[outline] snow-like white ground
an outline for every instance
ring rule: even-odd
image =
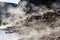
[[[14,34],[5,34],[5,32],[0,30],[0,40],[17,40],[17,36]]]

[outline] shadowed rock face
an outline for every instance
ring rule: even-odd
[[[31,4],[32,4],[36,6],[44,5],[48,7],[49,9],[50,7],[50,5],[58,0],[24,0]]]
[[[56,2],[56,0],[29,0],[29,3],[31,3],[37,6],[41,5],[41,4],[45,5],[52,4],[54,2]]]
[[[37,12],[39,10],[35,10],[34,7],[38,7],[41,8],[45,9],[45,8],[50,9],[55,9],[60,7],[59,4],[59,0],[21,0],[22,2],[25,1],[28,3],[25,5],[26,9],[27,10],[25,10],[28,15],[28,13]],[[46,7],[44,8],[43,6],[44,6]],[[54,3],[54,4],[53,5],[53,3]],[[55,3],[56,3],[56,4],[55,5]],[[56,7],[55,8],[55,6],[56,6]],[[41,7],[41,6],[42,6],[42,7]]]

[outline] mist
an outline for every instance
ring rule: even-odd
[[[60,34],[59,30],[60,32],[60,2],[59,4],[60,1],[58,0],[52,0],[54,1],[50,0],[46,0],[48,1],[44,0],[45,1],[40,0],[21,0],[17,6],[15,7],[9,6],[5,12],[6,14],[7,12],[9,16],[8,17],[4,17],[5,14],[1,16],[4,16],[2,18],[2,22],[1,26],[2,28],[0,29],[6,31],[7,35],[9,33],[13,34],[11,33],[16,33],[17,36],[20,37],[18,40],[59,40],[60,38],[59,39],[60,35],[59,32]],[[3,10],[4,10],[4,9],[3,8]]]

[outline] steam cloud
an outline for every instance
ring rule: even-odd
[[[8,9],[7,12],[11,15],[8,18],[3,19],[2,25],[5,23],[6,28],[1,30],[6,30],[7,32],[6,33],[15,33],[18,34],[20,38],[19,38],[19,40],[59,40],[60,39],[60,34],[59,34],[60,32],[59,31],[60,31],[60,3],[59,3],[59,0],[45,0],[43,1],[43,0],[22,0],[19,3],[17,7],[8,7]],[[49,18],[49,15],[47,15],[48,13],[52,13],[53,16],[52,17],[50,16],[50,18]],[[45,14],[47,15],[47,18],[46,17],[44,17]],[[50,20],[50,18],[53,20]],[[7,26],[8,24],[9,26]],[[2,26],[3,27],[3,26]]]

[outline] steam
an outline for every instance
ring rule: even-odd
[[[5,33],[16,33],[18,37],[19,36],[20,37],[19,40],[46,40],[50,39],[48,40],[52,39],[50,38],[55,39],[53,40],[58,39],[58,37],[60,37],[59,33],[60,33],[59,31],[60,29],[59,30],[60,26],[59,28],[60,24],[60,12],[58,12],[60,9],[59,10],[60,6],[60,2],[59,4],[58,1],[54,2],[49,6],[52,8],[49,8],[44,4],[36,6],[34,3],[31,3],[27,0],[28,1],[22,0],[24,1],[20,1],[17,7],[8,7],[8,8],[7,12],[11,14],[10,15],[8,18],[3,19],[3,23],[7,24],[2,26],[1,25],[2,30],[8,31]],[[57,19],[49,22],[44,20],[46,20],[47,19],[43,19],[43,15],[47,13],[48,12],[57,13],[58,16],[59,14],[59,16],[54,19]],[[5,26],[8,25],[10,26]],[[37,4],[38,4],[38,3],[37,2]],[[37,18],[36,19],[36,17],[37,17]],[[41,18],[40,19],[40,17],[41,17]],[[5,27],[5,28],[4,29],[4,27]],[[54,35],[53,36],[53,34],[54,34]],[[56,35],[55,36],[55,34],[56,34]],[[53,37],[51,37],[51,36],[52,36]],[[59,35],[59,36],[58,36],[58,35]]]

